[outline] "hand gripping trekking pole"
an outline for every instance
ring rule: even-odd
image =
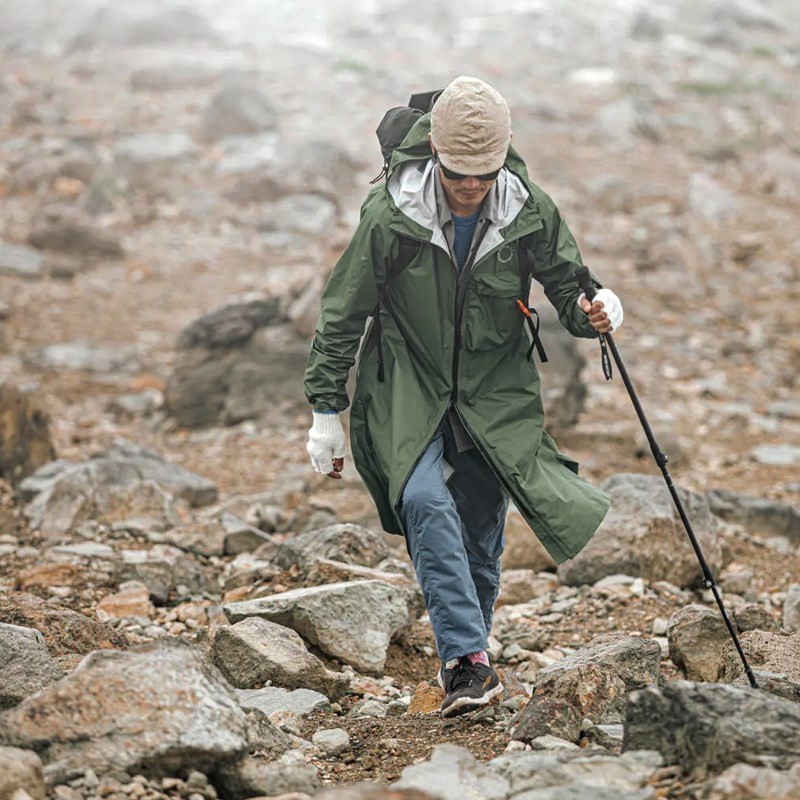
[[[718,588],[667,468],[667,457],[661,450],[652,431],[613,338],[612,334],[605,334],[600,336],[610,350],[629,395],[648,441],[655,461],[661,470],[677,510],[702,569],[705,587],[711,590],[741,660],[750,685],[754,688],[759,688],[752,670],[749,665],[735,629],[727,614]],[[581,289],[588,300],[592,300],[597,292],[587,267],[579,267],[575,273]]]

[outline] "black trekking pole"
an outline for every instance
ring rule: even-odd
[[[667,468],[668,457],[660,449],[615,343],[611,333],[600,336],[604,357],[604,371],[609,380],[611,374],[605,350],[606,345],[611,352],[649,443],[653,456],[663,475],[675,505],[699,562],[703,573],[705,587],[711,590],[741,660],[750,685],[754,688],[759,688],[734,627],[728,616],[715,580],[703,553]],[[580,287],[588,300],[592,301],[597,291],[593,284],[588,268],[582,266],[577,268],[575,273]]]

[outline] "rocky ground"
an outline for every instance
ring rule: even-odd
[[[557,13],[544,3],[429,3],[423,20],[412,4],[353,2],[342,8],[205,0],[193,4],[0,3],[0,451],[0,798],[328,798],[695,798],[800,798],[800,472],[798,279],[800,12],[787,2],[581,3]],[[769,691],[752,693],[619,380],[604,382],[595,343],[564,339],[545,312],[547,415],[561,447],[613,496],[612,511],[586,552],[557,569],[512,508],[492,648],[507,689],[497,705],[457,720],[440,720],[434,642],[401,540],[382,534],[369,499],[349,461],[341,483],[312,474],[303,450],[309,421],[300,379],[325,277],[351,233],[368,180],[381,168],[374,128],[386,108],[462,73],[482,75],[503,91],[513,108],[515,144],[574,230],[588,264],[622,298],[627,320],[617,339],[760,685]]]

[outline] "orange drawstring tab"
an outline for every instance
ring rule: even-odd
[[[518,306],[522,312],[526,317],[531,318],[531,314],[528,308],[520,298],[516,301]]]

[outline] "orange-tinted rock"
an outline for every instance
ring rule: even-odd
[[[223,595],[223,602],[226,603],[237,602],[248,599],[250,592],[250,586],[242,586],[230,590]]]
[[[125,635],[104,624],[52,602],[42,600],[36,596],[24,593],[15,593],[0,597],[0,622],[35,628],[43,634],[50,653],[53,657],[75,653],[84,654],[100,649],[125,648],[131,644]]]
[[[75,564],[67,563],[55,563],[53,564],[43,564],[21,571],[18,576],[18,587],[23,590],[35,587],[72,586],[79,583],[82,577],[81,572]]]
[[[150,617],[154,610],[149,598],[149,590],[145,585],[132,580],[120,587],[121,591],[115,594],[105,596],[97,603],[97,615],[99,619],[121,619],[127,617]]]
[[[174,611],[179,621],[184,623],[192,619],[200,625],[204,625],[208,624],[208,619],[207,606],[201,603],[185,602],[175,607]]]
[[[444,691],[438,686],[435,687],[426,682],[421,682],[416,688],[408,709],[408,714],[424,714],[438,712],[444,699],[445,695]]]

